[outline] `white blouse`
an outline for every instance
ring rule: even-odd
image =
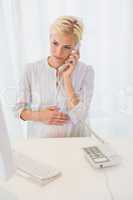
[[[57,84],[57,78],[56,73],[56,69],[48,65],[47,58],[42,59],[42,60],[32,63],[27,64],[20,82],[18,91],[16,104],[14,109],[15,115],[20,119],[20,115],[23,109],[30,109],[33,111],[35,111],[46,108],[46,107],[56,105],[61,108],[60,110],[67,113],[71,119],[70,122],[62,126],[53,125],[49,125],[45,123],[40,122],[28,121],[28,137],[63,137],[86,136],[83,124],[88,115],[89,108],[93,93],[94,83],[94,72],[92,67],[87,65],[82,62],[78,62],[72,75],[72,82],[75,92],[79,97],[80,101],[72,110],[68,110],[67,105],[67,96],[63,85],[63,81],[58,82],[58,87]]]

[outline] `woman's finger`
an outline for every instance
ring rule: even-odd
[[[76,59],[72,56],[67,60],[66,65],[67,63],[70,64],[75,64],[76,63]]]
[[[59,120],[57,119],[62,120],[67,120],[71,119],[67,116],[64,116],[63,114],[63,116],[59,114],[60,115],[55,115],[51,118],[54,120],[55,119]]]
[[[50,106],[48,107],[47,108],[47,109],[52,110],[58,110],[60,109],[56,106]]]
[[[51,120],[47,123],[50,125],[63,125],[67,123],[68,121],[68,120],[54,119],[52,120]]]

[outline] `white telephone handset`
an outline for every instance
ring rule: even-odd
[[[78,51],[80,47],[80,46],[81,45],[79,41],[74,47],[71,52],[72,53],[74,51]],[[64,63],[63,65],[59,67],[59,71],[61,72],[65,70],[64,69],[66,68],[66,65]]]

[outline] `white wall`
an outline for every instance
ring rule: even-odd
[[[20,74],[21,74],[24,63],[37,60],[48,54],[48,32],[50,23],[58,16],[67,14],[74,15],[81,17],[85,25],[86,31],[85,29],[84,40],[82,41],[81,54],[81,59],[87,63],[93,65],[95,72],[95,88],[93,100],[91,108],[91,124],[100,134],[124,134],[131,133],[133,110],[133,80],[132,78],[133,70],[132,66],[133,62],[132,56],[133,46],[133,41],[132,37],[133,33],[133,17],[132,10],[133,2],[130,0],[87,0],[89,1],[83,0],[65,0],[67,1],[59,0],[40,1],[34,0],[24,0],[16,1],[6,0],[8,1],[0,0],[0,38],[1,42],[0,49],[0,96],[4,101],[7,119],[10,129],[10,135],[16,134],[21,135],[19,129],[18,129],[22,124],[15,120],[11,112],[11,108],[15,99],[15,92]]]

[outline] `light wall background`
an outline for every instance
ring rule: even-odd
[[[42,58],[48,54],[48,37],[50,24],[60,15],[72,15],[79,16],[83,21],[85,25],[85,33],[81,48],[81,60],[93,66],[95,73],[95,87],[94,94],[91,106],[90,117],[91,126],[99,134],[131,134],[132,130],[133,118],[133,52],[133,0],[53,0],[0,0],[0,97],[3,103],[10,136],[11,137],[22,137],[25,133],[26,124],[15,119],[11,110],[15,100],[15,95],[19,79],[25,63],[35,61]]]

